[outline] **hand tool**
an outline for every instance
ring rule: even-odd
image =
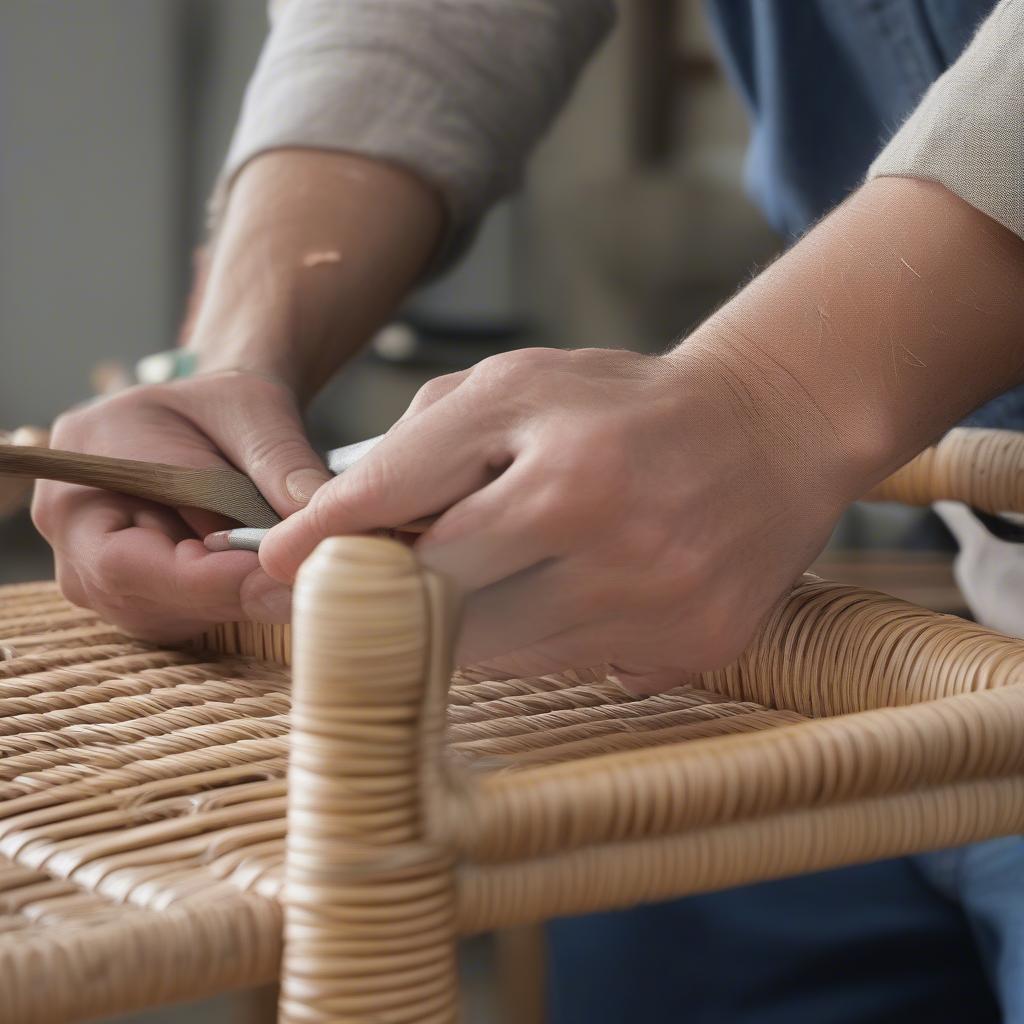
[[[281,519],[247,476],[227,467],[194,468],[62,451],[40,447],[0,445],[0,475],[41,478],[99,488],[149,500],[173,507],[197,508],[220,513],[249,527],[270,528]]]
[[[0,475],[49,479],[98,488],[154,501],[168,506],[198,508],[222,514],[243,524],[243,529],[217,532],[206,537],[207,547],[215,551],[234,549],[257,551],[262,538],[280,519],[249,478],[237,471],[226,467],[195,468],[63,451],[41,447],[0,444]],[[333,450],[327,454],[329,465],[336,474],[343,472],[374,447],[384,435]],[[396,528],[396,532],[422,533],[437,519],[431,515]]]
[[[221,531],[207,536],[203,541],[211,551],[223,551],[232,549],[258,551],[261,542],[267,531],[250,529],[236,529],[228,531]],[[327,453],[327,463],[332,472],[339,475],[349,468],[370,451],[383,439],[385,434],[371,438],[332,450]],[[427,516],[395,528],[395,532],[416,534],[425,532],[438,516]]]

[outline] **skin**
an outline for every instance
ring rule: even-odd
[[[269,534],[258,557],[240,551],[204,555],[160,518],[121,499],[50,484],[41,488],[35,515],[56,548],[59,574],[69,596],[125,618],[119,595],[143,591],[147,604],[132,601],[133,628],[163,638],[195,631],[196,617],[284,619],[294,572],[321,539],[445,513],[416,544],[423,562],[455,578],[468,596],[459,659],[518,674],[610,662],[633,689],[659,690],[736,657],[771,606],[821,550],[841,510],[972,409],[1024,378],[1017,328],[1024,310],[1024,242],[940,186],[910,179],[880,179],[863,187],[677,347],[660,357],[596,349],[515,351],[428,384],[382,443],[351,470],[290,507],[283,482],[291,465],[317,466],[301,438],[295,410],[388,312],[429,258],[443,228],[440,205],[428,186],[390,168],[345,156],[285,152],[257,159],[236,183],[191,342],[210,371],[243,366],[255,371],[219,380],[221,412],[195,398],[177,421],[177,441],[147,438],[150,459],[216,458],[218,450],[252,476],[287,520]],[[121,455],[145,422],[163,432],[167,393],[144,393],[123,407],[93,406],[58,424],[55,444]],[[278,467],[275,448],[250,441],[253,428],[275,431],[292,462]],[[268,373],[282,390],[276,405],[249,393]],[[302,269],[303,252],[339,251],[341,261]],[[212,383],[201,378],[172,386],[191,396]],[[235,436],[226,424],[236,414],[249,425]],[[178,582],[190,605],[169,602]]]
[[[295,513],[330,475],[304,435],[300,412],[314,392],[392,310],[429,259],[442,231],[442,207],[431,191],[405,172],[354,157],[305,150],[269,154],[251,163],[236,179],[225,219],[191,304],[189,346],[197,353],[199,376],[164,385],[137,387],[71,411],[55,422],[52,447],[195,466],[231,464],[249,474],[280,516]],[[243,552],[208,553],[198,537],[233,524],[209,514],[177,510],[90,489],[40,481],[33,504],[33,520],[54,549],[56,576],[66,597],[146,639],[170,643],[197,634],[210,622],[240,620],[276,621],[287,617],[290,594],[263,573],[254,554]]]

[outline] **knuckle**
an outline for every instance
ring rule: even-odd
[[[258,473],[263,470],[285,465],[289,465],[308,460],[308,446],[305,440],[289,431],[280,430],[258,434],[250,439],[246,459],[246,467],[250,473]]]
[[[347,507],[345,500],[334,493],[336,488],[330,485],[317,492],[301,514],[304,531],[317,538],[329,536],[337,529],[334,525],[340,521]],[[261,560],[267,555],[272,554],[269,550],[265,553],[261,550]]]
[[[370,459],[367,463],[360,462],[341,477],[320,489],[306,509],[314,532],[321,537],[344,531],[353,523],[361,528],[374,507],[379,506],[389,489],[389,473],[381,459]]]
[[[516,350],[488,357],[480,362],[473,368],[472,377],[478,385],[489,387],[505,387],[535,379],[565,354],[555,349],[529,348]]]
[[[52,447],[80,450],[108,438],[120,439],[119,427],[122,417],[135,413],[142,407],[162,402],[164,385],[139,385],[113,395],[106,396],[71,408],[58,416],[51,429],[51,443]]]
[[[357,464],[356,470],[346,482],[344,476],[341,481],[348,484],[336,488],[335,497],[350,507],[361,508],[373,507],[383,501],[396,484],[389,460],[371,457]]]
[[[446,378],[433,378],[420,386],[409,403],[401,419],[404,420],[423,412],[444,397],[449,389],[445,388],[442,383]]]
[[[426,407],[438,401],[452,390],[457,385],[456,374],[447,374],[427,380],[418,390],[414,398],[414,404],[418,407]]]

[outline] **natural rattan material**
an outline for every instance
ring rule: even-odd
[[[1024,826],[1024,643],[869,592],[807,578],[778,606],[738,664],[668,694],[634,698],[596,668],[528,680],[494,680],[469,672],[449,678],[453,612],[442,588],[399,543],[354,537],[326,542],[303,568],[296,596],[294,695],[288,670],[292,640],[286,628],[221,627],[211,637],[221,652],[155,650],[65,603],[50,583],[0,588],[0,1021],[78,1021],[273,979],[280,969],[284,926],[283,1021],[450,1021],[455,1017],[454,942],[458,934],[717,888],[1018,831]],[[982,507],[1020,509],[1001,445],[985,437],[970,440],[1003,467],[998,485],[960,474],[954,491]]]
[[[877,487],[867,496],[868,500],[900,502],[911,505],[927,505],[938,500],[957,500],[989,513],[1024,512],[1024,433],[977,428],[958,428],[951,431],[936,445],[927,449]]]
[[[74,1020],[271,980],[278,970],[285,871],[290,881],[283,1019],[334,1020],[372,1014],[389,1021],[452,1020],[455,1002],[452,953],[455,934],[726,885],[1011,831],[1024,825],[1023,688],[1024,644],[863,591],[808,580],[773,617],[743,667],[706,678],[720,693],[685,688],[653,697],[634,698],[595,670],[529,680],[489,680],[462,674],[448,693],[443,604],[403,547],[381,540],[334,541],[303,573],[299,636],[290,829],[286,829],[289,686],[288,672],[268,661],[147,648],[62,602],[51,584],[0,588],[0,644],[15,649],[0,678],[0,1021]],[[908,686],[937,658],[946,665],[944,688],[878,689],[873,671],[887,663]],[[943,696],[928,703],[808,720],[801,711],[819,714]],[[822,667],[851,663],[825,702]],[[64,983],[39,984],[40,971]]]
[[[158,650],[136,642],[61,599],[51,583],[0,588],[0,643],[13,654],[0,670],[0,1021],[51,1021],[81,1019],[273,979],[280,947],[289,695],[288,675],[274,664],[224,655]],[[452,692],[450,756],[498,772],[567,759],[578,754],[580,725],[601,750],[677,741],[689,735],[752,727],[749,713],[772,714],[715,696],[688,692],[637,700],[592,672],[538,680],[460,683]],[[378,748],[382,736],[361,723],[365,754]],[[415,696],[421,676],[415,673],[405,697]],[[40,985],[39,972],[64,981]],[[255,640],[256,630],[227,631]]]

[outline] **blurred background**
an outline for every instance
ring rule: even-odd
[[[128,362],[173,344],[189,284],[191,252],[203,239],[204,208],[267,26],[261,0],[86,0],[11,0],[0,7],[0,329],[5,355],[0,404],[6,423],[43,422],[88,393],[90,372],[100,360]],[[447,370],[488,349],[537,341],[660,348],[734,288],[756,262],[770,258],[777,243],[742,195],[741,167],[746,128],[743,112],[711,59],[698,3],[641,3],[626,10],[619,31],[590,69],[570,108],[537,156],[525,194],[494,213],[462,268],[411,302],[409,315],[435,337],[421,352],[393,335],[382,354]],[[396,389],[396,402],[323,413],[324,430],[373,429],[405,406]],[[676,40],[647,29],[641,10],[678,6]]]
[[[261,0],[4,0],[0,16],[0,430],[49,423],[62,410],[89,397],[118,371],[175,343],[190,282],[193,251],[204,241],[205,208],[249,75],[268,28]],[[355,367],[326,390],[310,412],[313,441],[325,448],[382,432],[399,416],[418,386],[429,377],[462,368],[491,353],[522,345],[594,345],[658,351],[693,325],[778,251],[780,243],[744,195],[742,181],[747,126],[741,103],[719,70],[699,0],[634,0],[623,7],[618,29],[589,68],[558,124],[537,152],[524,192],[494,211],[461,266],[411,299],[398,322],[381,332]],[[908,510],[856,508],[845,518],[833,543],[840,549],[945,546],[947,540],[928,518]],[[0,524],[0,582],[48,573],[46,553],[21,513]],[[0,513],[17,499],[0,494]]]
[[[193,250],[204,240],[204,210],[247,80],[267,29],[263,2],[252,0],[5,0],[0,6],[0,431],[31,423],[45,428],[62,409],[87,398],[114,373],[175,343],[189,286]],[[780,244],[742,192],[745,112],[716,63],[699,0],[629,0],[614,35],[589,68],[558,124],[537,153],[524,192],[492,213],[468,257],[455,272],[416,295],[351,370],[326,390],[310,413],[314,443],[325,448],[382,432],[399,416],[419,385],[431,376],[459,369],[495,352],[522,345],[598,345],[657,351],[685,332],[777,252]],[[821,564],[822,573],[880,587],[932,606],[956,611],[961,605],[948,569],[948,542],[924,512],[860,506],[847,514]],[[32,531],[18,486],[0,479],[0,582],[48,576],[49,552]],[[148,1021],[227,1020],[227,1003],[151,1016]],[[490,1020],[488,984],[470,985],[471,1020]],[[467,951],[467,971],[486,979],[487,948],[478,944]]]

